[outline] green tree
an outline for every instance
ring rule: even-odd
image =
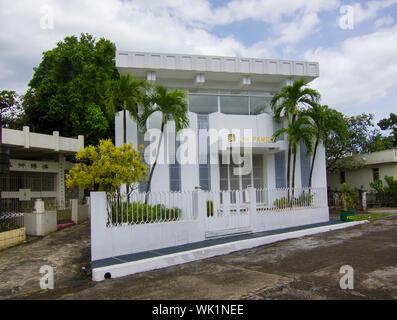
[[[18,121],[22,113],[21,99],[15,91],[5,90],[0,90],[0,127],[5,127],[14,128],[18,126]],[[0,143],[1,141],[1,129],[0,131]]]
[[[311,125],[311,122],[309,118],[304,116],[299,116],[294,123],[290,123],[287,128],[283,128],[278,130],[274,133],[274,139],[275,139],[282,134],[286,134],[289,141],[291,147],[291,151],[293,155],[293,162],[292,185],[292,199],[294,198],[295,176],[296,160],[296,156],[300,140],[302,140],[306,147],[309,154],[313,152],[313,139],[315,135],[315,131]]]
[[[392,148],[391,142],[386,139],[375,126],[373,122],[374,118],[374,114],[362,114],[349,117],[345,116],[345,120],[347,124],[348,131],[347,135],[342,135],[332,131],[326,147],[327,157],[327,171],[334,172],[341,168],[350,169],[361,167],[364,163],[353,156],[360,154],[379,151]]]
[[[100,139],[113,136],[113,115],[106,106],[106,83],[110,80],[118,78],[118,72],[115,66],[115,45],[109,41],[102,38],[97,41],[89,34],[81,34],[80,39],[75,36],[65,37],[64,41],[58,42],[54,49],[44,52],[42,60],[38,67],[34,69],[34,74],[29,84],[28,90],[24,97],[23,106],[25,114],[25,124],[30,126],[34,132],[50,133],[54,130],[59,131],[62,136],[71,136],[84,135],[86,143],[96,145]]]
[[[79,162],[72,168],[66,176],[66,185],[70,188],[76,185],[83,189],[87,189],[93,191],[105,191],[112,197],[120,200],[121,196],[120,188],[122,184],[128,185],[131,193],[136,187],[137,182],[145,179],[147,171],[147,167],[143,162],[138,150],[134,149],[132,144],[124,144],[119,147],[115,147],[110,139],[100,141],[97,147],[91,145],[81,150],[76,154],[76,158]]]
[[[175,123],[176,132],[189,126],[188,109],[185,92],[181,90],[177,89],[170,91],[164,86],[158,85],[154,89],[149,95],[150,103],[145,105],[142,113],[139,119],[139,127],[146,131],[146,123],[148,119],[154,112],[161,112],[161,119],[160,134],[154,163],[151,167],[148,179],[146,190],[147,194],[150,190],[152,177],[158,160],[165,124],[172,119]],[[148,200],[148,194],[145,199]]]
[[[382,120],[378,122],[378,126],[383,130],[391,130],[391,132],[389,138],[393,147],[397,147],[397,114],[391,113],[390,112],[389,118],[382,119]]]
[[[309,179],[309,187],[313,186],[312,185],[312,179],[316,156],[318,147],[321,142],[323,143],[325,148],[329,145],[330,141],[331,134],[335,134],[344,139],[347,137],[348,131],[347,124],[344,117],[342,113],[339,112],[334,109],[330,108],[326,105],[321,105],[314,102],[308,110],[304,111],[304,115],[308,116],[311,120],[311,126],[313,127],[315,134],[315,140],[313,153],[310,170]]]
[[[118,111],[123,110],[123,143],[126,143],[126,111],[128,110],[130,114],[136,122],[138,121],[139,115],[139,111],[140,107],[142,108],[143,104],[147,103],[147,98],[145,90],[148,90],[148,85],[146,81],[134,79],[131,74],[121,74],[118,80],[113,80],[108,83],[108,92],[107,99],[110,109],[113,114]]]
[[[306,80],[302,78],[302,79],[296,81],[291,85],[284,86],[280,90],[272,99],[270,104],[274,114],[274,117],[277,122],[281,122],[283,117],[287,118],[289,124],[294,124],[299,112],[304,110],[320,99],[320,94],[315,90],[306,86]],[[287,186],[290,187],[290,168],[292,148],[291,142],[289,141],[287,167]]]

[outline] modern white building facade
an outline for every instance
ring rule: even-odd
[[[169,122],[166,127],[160,150],[159,162],[154,172],[151,187],[151,191],[170,191],[193,190],[198,187],[204,190],[243,190],[249,186],[259,189],[266,188],[287,188],[286,182],[288,143],[284,137],[280,137],[277,141],[273,141],[272,134],[282,126],[274,121],[270,105],[271,98],[283,86],[303,77],[309,82],[319,76],[319,65],[315,62],[196,55],[117,51],[116,66],[121,74],[130,73],[137,79],[143,79],[155,84],[163,85],[170,89],[178,88],[186,92],[189,111],[189,128],[181,132],[176,136],[173,122]],[[126,120],[127,126],[126,134],[127,142],[132,142],[134,146],[145,145],[145,161],[155,156],[155,149],[147,146],[156,146],[158,137],[149,131],[145,134],[139,131],[133,119],[128,116]],[[295,187],[308,187],[311,158],[301,144],[297,155],[295,179]],[[320,147],[317,153],[312,182],[312,188],[326,188],[326,172],[324,147]],[[123,144],[123,113],[119,112],[115,117],[116,145]],[[154,114],[146,126],[150,129],[160,129],[160,115]],[[139,189],[145,191],[145,183],[141,183]],[[242,157],[233,157],[239,153]]]

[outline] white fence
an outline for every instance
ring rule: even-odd
[[[201,241],[211,237],[248,232],[258,232],[316,223],[325,222],[329,220],[326,189],[317,188],[273,189],[255,189],[250,187],[245,190],[225,191],[205,191],[198,189],[193,191],[173,192],[153,192],[147,195],[143,193],[133,193],[129,199],[108,199],[105,192],[91,192],[91,240],[92,260],[96,260]]]

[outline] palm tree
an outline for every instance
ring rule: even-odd
[[[143,80],[135,80],[131,74],[121,74],[118,80],[114,80],[110,82],[108,87],[109,91],[108,96],[108,104],[112,113],[117,112],[115,111],[123,110],[123,143],[126,144],[126,111],[128,110],[133,119],[138,122],[140,105],[141,107],[146,101],[146,96],[145,92],[148,88],[148,84]]]
[[[276,131],[274,135],[275,139],[282,134],[286,134],[288,138],[292,154],[293,154],[293,163],[292,186],[292,199],[294,198],[295,176],[296,160],[296,156],[298,148],[299,142],[302,140],[306,147],[308,153],[311,153],[313,149],[313,138],[315,134],[315,131],[311,125],[311,122],[309,118],[304,116],[299,116],[294,122],[289,124],[287,128],[283,128]]]
[[[146,104],[138,121],[141,129],[146,130],[146,123],[149,117],[154,113],[159,111],[161,114],[161,121],[160,134],[156,154],[155,160],[151,168],[147,183],[145,203],[147,203],[148,197],[148,193],[150,192],[152,176],[158,160],[164,129],[167,122],[171,120],[175,121],[175,127],[177,132],[182,129],[189,127],[188,109],[185,92],[177,89],[170,91],[165,87],[158,84],[150,95],[150,105]]]
[[[330,108],[326,105],[323,106],[319,104],[315,103],[311,105],[311,107],[303,113],[303,114],[311,119],[311,125],[314,130],[315,134],[315,141],[313,154],[310,171],[309,180],[309,189],[312,185],[312,178],[317,150],[321,141],[326,148],[330,135],[333,132],[342,136],[347,132],[347,127],[346,122],[342,114],[334,109]]]
[[[288,118],[288,124],[294,124],[299,111],[305,110],[306,108],[319,100],[320,96],[319,92],[313,89],[306,87],[307,81],[303,78],[296,81],[291,85],[284,86],[280,90],[272,99],[270,104],[274,114],[274,117],[277,122],[281,122],[282,117]],[[287,186],[290,187],[290,167],[292,148],[291,142],[289,142],[288,152],[287,175]]]
[[[131,74],[121,74],[118,80],[113,80],[108,83],[108,104],[109,110],[113,115],[116,111],[123,110],[123,144],[127,144],[126,129],[126,111],[128,110],[130,114],[136,122],[138,122],[139,114],[139,108],[145,104],[147,100],[147,97],[145,93],[148,88],[148,84],[143,80],[135,80]],[[126,185],[127,205],[129,204],[130,190],[130,186]]]

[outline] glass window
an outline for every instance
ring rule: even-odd
[[[286,168],[285,157],[285,151],[282,151],[275,153],[275,164],[276,184],[276,188],[285,188],[286,186],[286,171],[285,166]]]
[[[191,112],[207,114],[215,112],[219,111],[218,110],[218,97],[215,95],[199,95],[189,94],[189,111]]]
[[[300,151],[301,171],[301,186],[304,187],[309,187],[309,181],[311,165],[311,157],[308,155],[306,146],[301,140],[300,142]]]
[[[249,114],[249,101],[248,96],[220,96],[220,100],[221,112],[227,114]]]
[[[373,181],[375,181],[379,180],[379,168],[373,168]]]
[[[270,105],[271,97],[267,97],[251,96],[250,99],[250,114],[255,115],[263,113],[271,113],[271,109]]]

